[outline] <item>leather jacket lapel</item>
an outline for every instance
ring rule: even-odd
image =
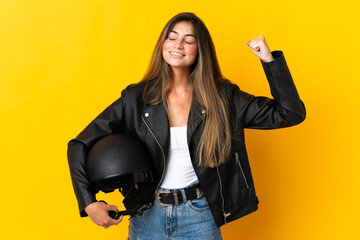
[[[206,112],[205,109],[203,109],[198,101],[193,101],[188,118],[188,124],[187,140],[189,144],[191,139],[191,138],[200,122],[202,121],[204,117]]]
[[[147,106],[143,112],[142,115],[144,119],[151,129],[159,142],[164,151],[165,154],[167,155],[169,147],[170,139],[169,124],[169,120],[165,109],[163,103],[156,105],[147,105]]]

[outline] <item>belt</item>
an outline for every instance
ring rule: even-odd
[[[157,202],[159,206],[165,207],[166,206],[179,205],[179,204],[184,202],[184,200],[182,196],[181,190],[176,192],[172,192],[168,190],[161,190],[159,189],[155,191],[155,197]],[[200,185],[199,184],[186,189],[184,189],[186,200],[192,200],[201,198],[204,194],[200,187]]]

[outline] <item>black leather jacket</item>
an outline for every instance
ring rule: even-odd
[[[208,202],[213,216],[217,225],[220,226],[257,210],[259,202],[255,193],[254,184],[247,155],[244,139],[244,128],[269,129],[288,127],[301,123],[305,118],[306,112],[304,104],[300,99],[287,65],[282,50],[271,52],[275,60],[268,62],[261,62],[270,86],[273,99],[261,96],[257,97],[240,90],[238,86],[226,80],[218,86],[222,97],[228,99],[230,107],[229,115],[232,132],[231,159],[225,164],[213,168],[197,166],[195,156],[196,148],[202,132],[200,123],[206,119],[206,109],[202,108],[198,102],[193,101],[189,115],[193,114],[192,121],[188,120],[188,141],[191,159],[202,189]],[[95,195],[91,191],[86,177],[85,166],[87,152],[95,142],[106,135],[113,133],[123,133],[135,136],[145,142],[149,149],[156,168],[155,176],[158,187],[164,174],[164,166],[167,160],[170,140],[169,124],[167,115],[163,104],[155,105],[147,105],[142,100],[142,91],[145,84],[132,84],[122,91],[121,97],[108,107],[98,116],[75,138],[68,143],[68,160],[74,189],[78,202],[81,217],[87,216],[84,207],[89,204],[96,201]]]

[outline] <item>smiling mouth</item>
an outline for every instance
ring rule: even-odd
[[[177,56],[186,56],[183,54],[169,51],[169,53],[174,55]]]

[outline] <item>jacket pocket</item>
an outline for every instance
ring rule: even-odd
[[[239,159],[239,155],[238,152],[233,153],[235,154],[235,157],[236,163],[238,166],[240,170],[242,175],[247,189],[249,189],[248,181],[247,180],[245,175],[241,164]]]

